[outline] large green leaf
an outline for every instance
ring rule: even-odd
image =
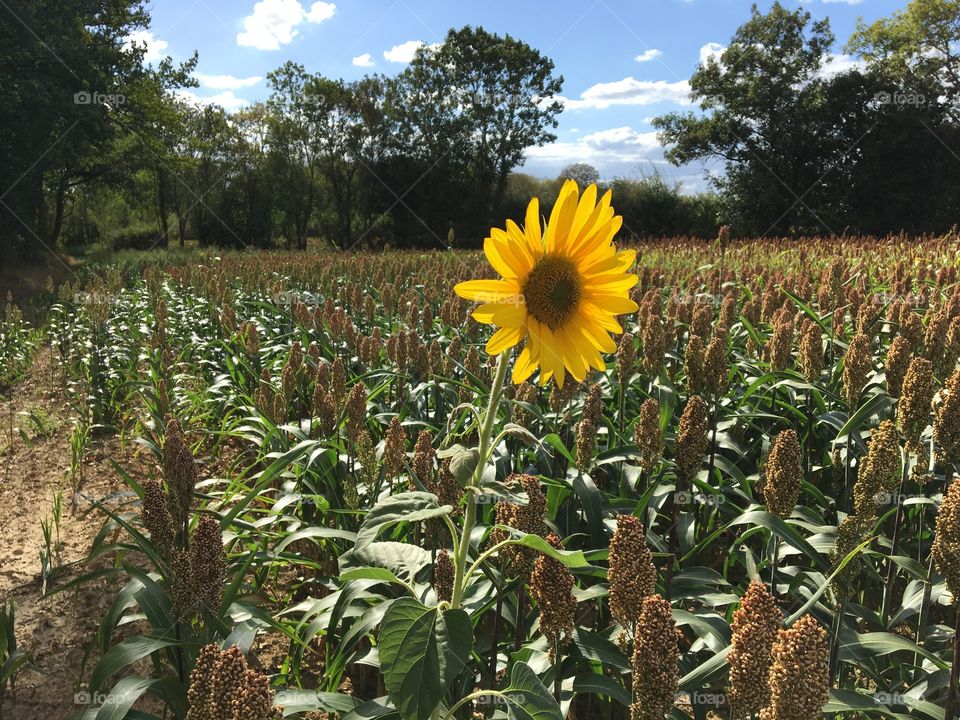
[[[374,541],[381,532],[398,523],[420,521],[449,514],[453,510],[450,505],[438,506],[437,496],[427,492],[416,491],[389,496],[380,501],[366,516],[356,536],[356,549],[362,549]]]
[[[531,668],[524,663],[516,662],[511,670],[510,685],[503,693],[507,706],[507,713],[510,720],[564,720],[558,703]]]
[[[451,681],[465,666],[473,648],[473,630],[468,614],[460,609],[452,609],[442,612],[436,607],[428,607],[411,598],[403,598],[393,603],[384,618],[379,635],[379,656],[385,684],[391,699],[404,720],[427,720],[441,701]]]

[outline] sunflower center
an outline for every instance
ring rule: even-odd
[[[559,256],[546,256],[537,262],[529,274],[523,289],[523,293],[528,312],[536,319],[554,330],[566,323],[577,309],[581,294],[582,282],[575,265],[570,259]]]

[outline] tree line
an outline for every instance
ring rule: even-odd
[[[313,236],[340,248],[478,245],[488,228],[506,217],[522,217],[522,206],[533,193],[548,203],[560,184],[518,173],[526,149],[554,141],[563,80],[548,57],[520,40],[469,26],[450,30],[442,44],[421,48],[407,68],[394,77],[376,74],[351,82],[324,77],[290,61],[267,75],[269,98],[234,112],[185,100],[198,59],[144,63],[145,50],[124,40],[150,22],[142,3],[128,0],[10,0],[0,6],[0,93],[0,256],[98,242],[117,247],[154,248],[193,240],[208,246],[305,248]],[[861,61],[843,72],[832,72],[829,60],[835,41],[828,22],[775,3],[765,14],[755,6],[722,53],[698,66],[689,83],[699,112],[665,114],[653,120],[669,161],[678,165],[705,160],[723,165],[709,193],[688,196],[658,177],[611,180],[627,232],[637,235],[711,235],[724,223],[743,236],[943,231],[956,222],[960,173],[960,138],[958,134],[960,0],[912,0],[905,9],[872,24],[860,23],[845,49]],[[577,164],[560,173],[585,181],[600,179],[591,167]]]

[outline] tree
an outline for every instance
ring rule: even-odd
[[[861,19],[848,43],[848,49],[863,56],[872,67],[893,83],[891,99],[898,93],[905,99],[922,97],[922,104],[937,108],[956,122],[960,117],[960,0],[911,0],[904,9],[868,25]]]
[[[124,50],[124,38],[135,29],[146,27],[150,18],[140,2],[132,0],[94,0],[80,4],[63,0],[10,0],[0,5],[0,91],[4,100],[0,109],[0,186],[4,193],[0,207],[0,253],[18,249],[37,254],[43,246],[54,247],[60,232],[70,188],[98,171],[96,159],[107,154],[116,130],[111,116],[118,111],[130,79],[141,71],[142,52]]]
[[[703,115],[672,113],[654,119],[662,143],[670,146],[665,156],[675,164],[712,158],[724,161],[726,174],[714,181],[725,197],[727,221],[733,222],[739,232],[753,233],[825,230],[816,210],[828,189],[817,181],[836,160],[835,138],[814,121],[825,107],[824,79],[819,75],[834,39],[826,20],[811,23],[810,13],[800,10],[790,12],[777,2],[763,15],[754,4],[749,21],[739,27],[718,61],[712,57],[697,68],[690,82],[692,98],[699,101]]]
[[[598,182],[600,178],[599,173],[593,166],[587,163],[579,162],[569,164],[562,169],[558,178],[560,181],[570,179],[576,181],[581,188],[585,187]]]
[[[502,199],[510,170],[522,163],[525,149],[552,141],[557,137],[549,131],[556,126],[561,104],[553,98],[561,91],[562,77],[554,75],[554,63],[535,49],[509,35],[502,36],[469,26],[449,32],[439,48],[422,47],[398,80],[399,101],[393,108],[402,111],[400,126],[403,145],[414,152],[422,170],[437,169],[445,187],[431,186],[453,202],[459,216],[467,216],[471,232],[492,222],[492,212]],[[433,214],[434,228],[446,235],[448,219]]]

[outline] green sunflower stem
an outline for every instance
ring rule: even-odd
[[[495,373],[485,414],[482,419],[479,437],[479,452],[477,465],[467,490],[467,497],[460,542],[458,546],[455,561],[455,574],[451,604],[451,608],[459,608],[463,597],[466,564],[468,560],[471,534],[476,523],[477,505],[476,496],[474,490],[478,489],[491,450],[490,445],[492,433],[503,388],[511,350],[507,349],[498,356]]]

